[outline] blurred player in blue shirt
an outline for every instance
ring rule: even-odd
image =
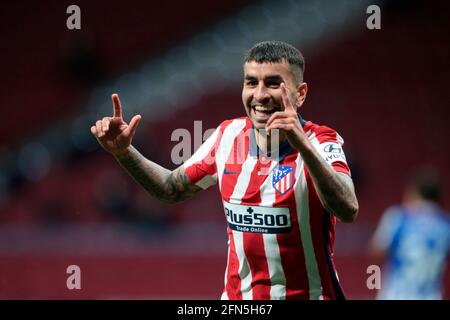
[[[413,300],[442,299],[443,295],[442,282],[448,255],[450,243],[450,219],[448,215],[439,205],[441,190],[437,176],[431,172],[421,172],[408,185],[405,191],[402,205],[392,207],[386,210],[376,231],[371,246],[372,252],[376,257],[385,259],[387,264],[383,267],[381,288],[376,299],[389,300]]]

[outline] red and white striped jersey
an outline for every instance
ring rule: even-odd
[[[205,189],[218,183],[228,224],[228,258],[225,276],[225,286],[221,299],[337,299],[344,298],[338,279],[333,261],[333,252],[336,218],[325,210],[319,200],[311,177],[298,151],[292,148],[287,141],[280,143],[278,157],[262,158],[259,154],[251,122],[248,117],[224,121],[183,166],[190,181]],[[351,175],[342,147],[344,140],[332,129],[299,118],[311,143],[334,170]]]

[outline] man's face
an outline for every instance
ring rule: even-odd
[[[242,93],[242,99],[247,114],[256,129],[263,129],[270,116],[275,112],[284,110],[284,106],[282,100],[280,84],[284,82],[286,86],[290,100],[296,110],[301,104],[299,97],[298,85],[294,78],[294,76],[290,70],[289,64],[285,62],[281,63],[266,63],[248,62],[244,64],[244,81]]]

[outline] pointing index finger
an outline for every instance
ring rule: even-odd
[[[285,84],[284,82],[279,86],[281,86],[281,90],[283,103],[285,108],[285,111],[294,111],[295,113],[295,110],[289,98],[287,93],[287,89]]]
[[[112,94],[113,112],[113,117],[122,118],[122,110],[120,100],[118,94]]]

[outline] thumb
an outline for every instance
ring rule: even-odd
[[[140,116],[142,115],[135,115],[131,120],[129,125],[127,129],[125,130],[125,134],[128,135],[134,136],[135,133],[138,125],[142,117]]]

